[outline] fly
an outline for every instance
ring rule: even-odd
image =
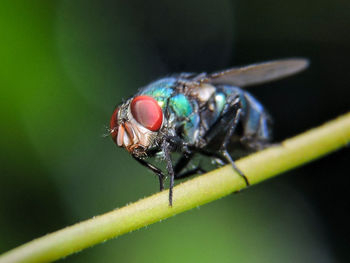
[[[242,88],[282,78],[296,73],[308,67],[308,60],[299,58],[271,61],[234,68],[210,74],[203,73],[199,74],[183,73],[160,79],[140,89],[138,93],[115,109],[110,120],[110,133],[113,140],[118,146],[123,147],[140,163],[158,176],[161,192],[164,188],[165,173],[147,160],[151,157],[160,156],[166,161],[167,174],[170,178],[169,193],[169,205],[172,207],[174,180],[184,178],[194,174],[203,173],[203,169],[199,166],[192,169],[186,169],[193,158],[197,154],[207,156],[214,159],[220,165],[231,164],[249,187],[249,182],[246,176],[235,165],[232,154],[239,149],[250,150],[258,150],[264,148],[271,139],[271,118],[259,101],[254,98],[251,94]],[[181,156],[175,164],[172,160],[173,152],[178,152]]]

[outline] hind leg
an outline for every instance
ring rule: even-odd
[[[225,112],[217,122],[217,124],[212,127],[205,136],[204,139],[205,142],[208,143],[218,134],[224,129],[226,130],[225,134],[220,146],[219,151],[220,154],[216,154],[216,157],[220,159],[223,162],[231,165],[234,169],[244,180],[247,186],[251,185],[248,180],[248,179],[240,169],[236,166],[234,161],[228,150],[229,143],[236,129],[238,124],[242,117],[242,107],[241,102],[239,96],[234,96],[230,99],[230,103],[226,107]]]
[[[231,165],[236,171],[244,180],[247,186],[251,185],[250,184],[248,179],[245,175],[236,165],[227,149],[228,144],[236,128],[241,115],[241,109],[239,108],[236,113],[236,114],[235,118],[233,118],[231,123],[230,123],[228,131],[226,134],[222,144],[220,148],[220,152],[221,152],[224,158],[227,162],[231,164]]]

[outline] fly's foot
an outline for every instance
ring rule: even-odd
[[[227,161],[229,163],[230,163],[234,170],[243,178],[245,182],[247,187],[250,186],[249,180],[248,179],[245,175],[236,165],[231,156],[228,152],[227,150],[221,150],[222,154]]]

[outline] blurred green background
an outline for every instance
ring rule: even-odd
[[[159,77],[181,71],[214,71],[232,66],[285,57],[301,56],[311,59],[311,67],[305,73],[251,90],[267,107],[275,119],[275,140],[278,141],[320,124],[349,110],[350,94],[348,79],[350,52],[350,2],[342,0],[278,1],[237,0],[199,1],[87,1],[4,1],[0,5],[0,114],[1,118],[0,143],[0,253],[45,234],[124,205],[156,192],[158,188],[157,178],[135,162],[124,150],[117,148],[109,138],[104,138],[110,115],[116,105],[136,92],[138,88]],[[61,261],[70,262],[349,262],[349,172],[348,165],[350,150],[346,149],[319,161],[262,184],[162,222],[91,248]]]

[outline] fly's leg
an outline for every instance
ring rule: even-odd
[[[188,164],[191,160],[193,158],[194,154],[193,152],[190,153],[186,153],[179,159],[174,168],[174,172],[175,174],[174,176],[175,180],[178,179],[182,179],[190,176],[196,174],[200,174],[205,172],[206,171],[199,166],[189,170],[182,173],[180,173]]]
[[[247,177],[244,174],[236,165],[232,158],[227,149],[228,143],[230,142],[230,138],[231,138],[237,126],[241,113],[241,108],[238,108],[238,109],[235,116],[230,123],[228,132],[227,132],[220,148],[220,151],[227,162],[229,162],[236,171],[244,180],[247,186],[251,185],[250,184]]]
[[[173,195],[174,179],[184,178],[193,174],[203,172],[205,171],[199,167],[192,170],[187,171],[183,173],[180,173],[188,164],[193,157],[194,153],[189,151],[184,151],[184,154],[176,164],[174,168],[171,157],[171,152],[174,148],[180,148],[185,149],[186,145],[184,145],[174,137],[168,137],[163,141],[162,148],[167,165],[166,165],[170,179],[169,190],[169,205],[172,206]],[[158,176],[160,185],[161,192],[164,188],[164,180],[165,176],[161,170],[152,164],[136,156],[133,156],[138,162],[152,171]]]
[[[209,129],[205,134],[201,140],[199,144],[199,148],[205,148],[217,135],[222,133],[223,127],[225,127],[230,126],[232,122],[237,116],[237,111],[241,108],[241,104],[239,96],[234,96],[234,97],[230,99],[231,98],[226,99],[229,101],[230,100],[231,101],[227,103],[222,111],[221,115],[218,119]]]
[[[183,168],[186,167],[189,162],[193,156],[192,152],[187,156],[185,155],[179,160],[174,169],[171,157],[171,149],[175,146],[170,144],[170,142],[174,143],[175,142],[170,139],[175,139],[171,137],[163,141],[162,148],[167,165],[166,165],[170,179],[169,190],[169,206],[172,206],[173,202],[173,190],[174,184],[175,174],[177,174],[176,178],[183,178],[185,177],[193,174],[193,171],[189,171],[182,174],[178,174]]]
[[[174,166],[174,179],[180,179],[191,176],[192,175],[198,173],[203,173],[206,171],[199,166],[198,166],[193,169],[187,171],[182,173],[181,172],[189,163],[191,161],[195,154],[195,152],[189,149],[189,146],[180,139],[176,137],[172,136],[170,136],[165,139],[169,144],[168,149],[172,150],[168,152],[177,151],[184,153]]]
[[[177,177],[177,174],[181,172],[188,164],[190,162],[194,155],[194,153],[190,152],[192,153],[184,153],[181,157],[177,162],[175,165],[174,169],[175,177]]]
[[[170,153],[170,143],[166,140],[165,140],[162,145],[163,151],[167,165],[166,165],[170,179],[169,190],[169,206],[172,206],[174,181],[175,176],[174,174],[174,170]]]
[[[251,185],[250,184],[247,178],[244,174],[235,164],[232,158],[227,149],[227,147],[241,117],[242,113],[242,109],[241,102],[239,96],[235,96],[223,111],[224,113],[221,118],[217,121],[217,125],[213,125],[211,129],[207,133],[203,139],[203,143],[201,146],[202,149],[213,139],[222,131],[222,127],[228,126],[228,130],[223,140],[219,150],[221,154],[220,155],[212,154],[213,155],[221,160],[226,163],[230,163],[236,172],[244,179],[247,186]],[[206,155],[205,151],[202,151],[202,154]]]
[[[157,175],[159,180],[160,187],[160,191],[162,191],[164,188],[164,179],[165,177],[163,173],[160,169],[148,162],[135,156],[132,157],[139,162],[141,164],[149,169]]]
[[[163,148],[165,156],[167,163],[167,169],[169,172],[170,179],[169,194],[169,205],[172,206],[172,199],[173,193],[174,179],[182,179],[197,173],[204,173],[205,171],[199,167],[187,171],[183,173],[180,173],[188,164],[193,157],[195,153],[185,153],[181,158],[176,164],[174,168],[173,167],[170,155],[169,144],[170,143],[166,142],[166,149]],[[160,188],[161,192],[164,188],[164,182],[165,176],[161,170],[157,167],[150,163],[140,158],[134,156],[132,157],[142,165],[149,169],[157,175],[159,180]]]
[[[179,174],[175,175],[174,169],[170,153],[170,145],[168,141],[164,141],[163,144],[163,151],[167,164],[167,168],[170,179],[169,190],[169,206],[172,206],[173,202],[173,195],[174,179],[184,178],[191,175],[195,173],[193,170],[188,171],[182,174]],[[193,156],[189,157],[184,157],[184,159],[181,158],[177,164],[175,168],[176,170],[181,171],[188,163],[192,157]],[[196,169],[196,171],[199,171],[200,167],[199,169]]]

